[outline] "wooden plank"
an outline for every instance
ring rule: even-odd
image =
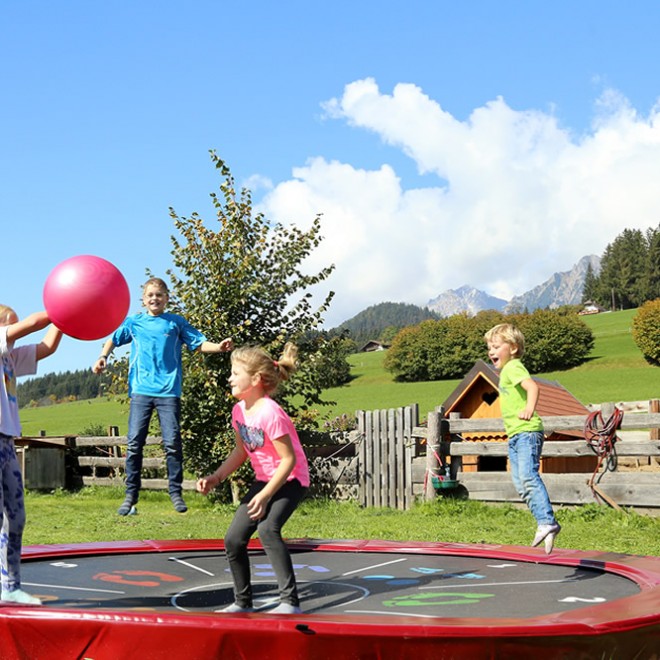
[[[380,410],[374,410],[371,414],[373,418],[373,434],[371,444],[371,452],[373,456],[372,463],[373,467],[372,475],[373,473],[371,499],[374,506],[382,506],[381,496],[383,491],[383,487],[381,480],[383,475],[380,464],[381,457],[381,453],[380,449],[381,445],[380,414]]]
[[[460,442],[443,443],[443,451],[447,450],[452,456],[467,456],[471,455],[488,456],[507,456],[507,441],[464,441]],[[594,452],[584,439],[575,441],[548,441],[544,443],[542,457],[568,457],[595,456]],[[615,448],[617,456],[660,456],[660,441],[642,440],[624,440],[615,442]]]
[[[387,496],[387,505],[391,508],[397,508],[397,498],[400,480],[397,468],[397,431],[395,419],[396,409],[391,409],[387,411]]]
[[[362,440],[358,447],[358,463],[357,467],[358,483],[358,501],[361,506],[367,506],[366,487],[367,470],[366,461],[366,448],[367,444],[366,425],[366,412],[361,410],[356,412],[358,431],[362,436]]]
[[[402,407],[397,409],[394,419],[395,437],[395,468],[397,475],[397,490],[395,498],[395,505],[398,509],[405,510],[405,491],[407,486],[404,460],[406,440],[404,432],[404,421],[405,409]]]
[[[125,465],[125,458],[109,457],[100,457],[80,456],[77,463],[81,466],[123,468]],[[143,458],[143,469],[165,468],[166,466],[165,458]]]
[[[504,432],[504,425],[501,418],[489,418],[485,419],[450,419],[450,433],[489,432]],[[570,430],[584,431],[587,416],[555,416],[542,418],[545,431],[549,433],[553,431]],[[660,413],[633,413],[624,415],[621,421],[620,429],[644,429],[654,427],[660,427]]]
[[[124,479],[117,477],[113,478],[109,477],[98,478],[82,476],[83,485],[90,486],[94,485],[101,486],[124,486]],[[142,488],[150,490],[167,490],[169,483],[167,479],[142,479]],[[196,480],[184,480],[182,484],[183,491],[192,491],[196,490]]]
[[[75,447],[108,447],[125,446],[127,443],[127,436],[84,436],[84,437],[75,437]],[[146,439],[145,445],[150,445],[161,444],[162,440],[160,437],[149,436]]]
[[[16,447],[42,447],[46,448],[57,447],[69,447],[74,445],[75,438],[71,437],[14,437],[14,443]]]
[[[660,507],[660,473],[627,473],[605,472],[597,484],[598,488],[620,506],[655,508]],[[460,485],[467,490],[470,499],[485,501],[514,502],[520,501],[508,474],[502,473],[460,473],[459,478]],[[573,505],[591,503],[601,501],[588,484],[590,475],[582,474],[550,474],[542,476],[552,503]]]
[[[412,406],[408,406],[403,411],[402,436],[403,444],[403,465],[404,479],[405,483],[403,497],[403,508],[406,510],[412,506],[413,500],[412,460],[413,455],[416,453],[416,446],[411,436],[412,426],[417,423],[416,409]]]
[[[374,506],[375,477],[374,470],[374,447],[375,443],[374,416],[373,412],[367,410],[366,414],[366,436],[364,442],[366,449],[366,459],[364,464],[365,470],[364,476],[365,494],[365,506],[369,507]]]
[[[657,399],[653,399],[649,401],[648,407],[649,413],[660,413],[660,400]],[[656,428],[652,428],[650,431],[650,440],[660,440],[660,429]]]
[[[391,449],[388,422],[389,411],[384,409],[379,412],[380,420],[380,449],[381,453],[379,465],[380,464],[380,506],[386,507],[389,506],[390,483],[389,462],[389,454]]]

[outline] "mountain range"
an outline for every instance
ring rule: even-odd
[[[427,303],[426,307],[442,318],[465,312],[472,315],[484,310],[494,310],[510,313],[526,310],[531,312],[536,309],[555,308],[565,305],[573,305],[582,303],[582,292],[588,267],[597,275],[600,268],[600,257],[592,254],[580,259],[571,270],[553,274],[549,279],[526,292],[509,300],[498,298],[467,285],[444,292]]]
[[[556,273],[546,281],[523,294],[514,297],[509,301],[489,295],[484,292],[467,285],[454,290],[448,290],[431,300],[423,307],[407,303],[384,302],[367,308],[339,326],[338,330],[346,330],[359,346],[382,337],[387,329],[397,329],[418,324],[427,319],[446,317],[461,313],[472,315],[484,310],[494,310],[511,313],[580,304],[587,270],[590,264],[595,276],[600,272],[600,258],[593,255],[583,257],[570,271]]]

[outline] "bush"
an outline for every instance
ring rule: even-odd
[[[473,317],[461,314],[436,321],[425,321],[414,327],[404,329],[395,337],[383,364],[398,381],[418,382],[425,380],[439,380],[463,377],[479,359],[488,359],[484,336],[487,330],[499,323],[508,322],[518,326],[526,337],[525,365],[532,373],[571,368],[583,362],[593,347],[594,339],[591,330],[577,315],[561,311],[538,310],[531,314],[520,314],[507,316],[493,311],[482,312]]]
[[[632,322],[632,337],[647,362],[656,366],[660,365],[660,298],[643,304],[638,310]]]
[[[530,372],[535,373],[572,368],[582,363],[593,347],[594,339],[592,331],[576,314],[566,315],[549,310],[537,310],[533,313],[513,317],[508,320],[519,328],[525,336],[525,353],[522,361]]]

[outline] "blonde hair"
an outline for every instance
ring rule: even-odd
[[[8,319],[12,315],[17,316],[17,315],[14,309],[7,305],[0,304],[0,325],[7,324]]]
[[[525,339],[523,333],[516,327],[508,323],[503,323],[495,326],[486,332],[484,339],[488,344],[498,337],[501,341],[517,348],[516,357],[519,358],[524,354],[525,346]]]
[[[297,346],[289,342],[285,345],[282,355],[278,360],[274,360],[263,348],[256,346],[245,346],[235,349],[231,355],[232,364],[237,361],[243,365],[250,376],[259,375],[265,392],[270,395],[274,393],[282,381],[287,381],[296,370],[298,365],[297,359],[298,353]]]
[[[146,291],[147,287],[152,285],[165,291],[169,296],[169,290],[167,285],[163,279],[156,277],[152,277],[146,281],[143,286],[143,292]]]

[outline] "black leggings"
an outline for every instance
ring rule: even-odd
[[[258,521],[250,519],[247,513],[247,505],[252,498],[266,486],[265,482],[254,482],[247,493],[243,498],[225,535],[225,548],[234,583],[235,604],[245,608],[252,607],[252,590],[250,578],[250,566],[247,548],[251,536],[257,531],[260,541],[273,568],[277,578],[281,602],[299,606],[299,600],[293,567],[290,555],[281,535],[281,530],[308,490],[296,479],[292,479],[284,484],[275,494],[268,504],[264,518]]]

